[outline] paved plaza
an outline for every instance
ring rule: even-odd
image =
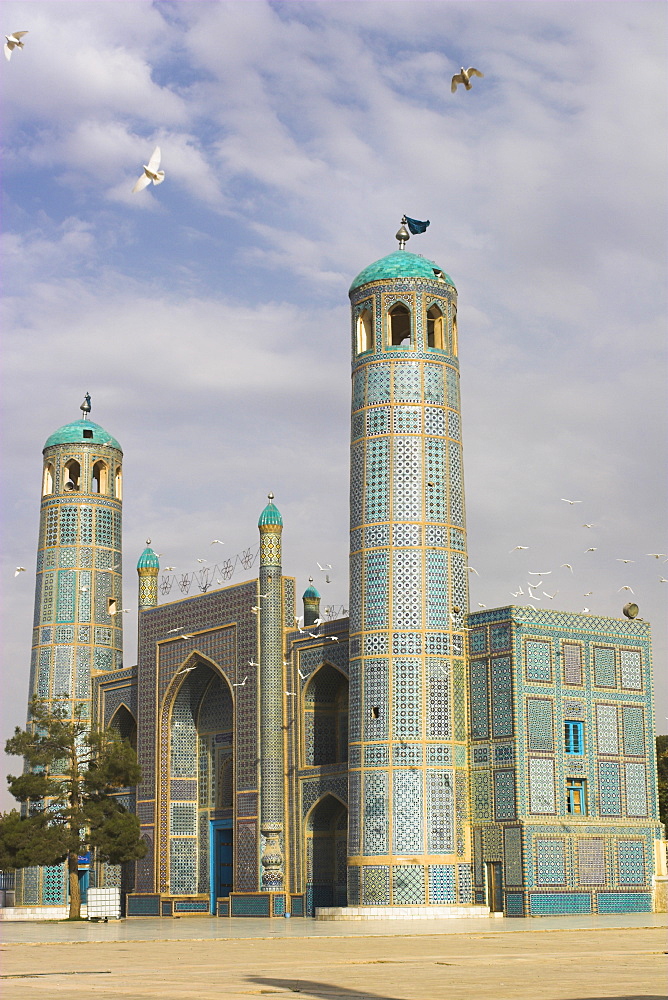
[[[496,919],[471,921],[382,921],[343,925],[305,920],[142,919],[101,924],[2,924],[2,1000],[69,997],[111,1000],[130,997],[139,1000],[237,1000],[255,996],[302,997],[307,1000],[476,1000],[482,998],[517,1000],[660,1000],[666,996],[666,939],[664,915],[640,914],[617,917],[568,917],[527,920]]]

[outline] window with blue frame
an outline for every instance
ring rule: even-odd
[[[580,779],[568,778],[566,786],[566,808],[568,814],[577,815],[585,815],[587,811],[586,808],[586,784],[584,779]]]
[[[571,754],[582,754],[584,751],[583,734],[583,722],[579,721],[565,721],[564,726],[564,740],[565,752]]]

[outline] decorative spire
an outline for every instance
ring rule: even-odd
[[[399,241],[399,249],[404,251],[406,243],[410,238],[410,234],[406,226],[407,220],[405,214],[401,221],[401,225],[394,237]]]
[[[84,400],[80,406],[80,409],[83,413],[83,419],[87,419],[89,414],[91,410],[91,397],[88,391],[85,395]]]

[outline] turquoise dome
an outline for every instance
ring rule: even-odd
[[[321,600],[321,595],[312,584],[308,586],[303,595],[303,600]]]
[[[81,419],[61,427],[48,438],[44,446],[45,449],[56,445],[78,443],[90,443],[98,445],[105,445],[115,449],[122,453],[122,449],[118,441],[99,425],[88,419]],[[93,432],[85,435],[84,431]]]
[[[350,286],[350,293],[359,287],[372,282],[390,279],[403,278],[421,278],[433,281],[441,280],[455,288],[454,283],[448,274],[434,262],[422,256],[403,250],[398,250],[369,265],[359,273]]]
[[[271,502],[266,505],[260,517],[258,523],[258,527],[269,525],[283,526],[282,517],[277,507]]]
[[[145,569],[159,569],[159,560],[158,556],[152,548],[148,547],[143,552],[138,560],[137,567],[138,570]]]

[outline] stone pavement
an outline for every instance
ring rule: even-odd
[[[602,1000],[662,1000],[666,995],[666,938],[660,915],[638,914],[617,918],[551,918],[530,921],[506,920],[466,922],[465,929],[434,933],[434,927],[397,929],[395,921],[369,933],[369,924],[341,927],[304,920],[267,921],[235,920],[134,920],[105,925],[12,925],[25,936],[2,946],[2,1000],[35,1000],[77,996],[77,1000],[214,1000],[240,1000],[258,996],[299,997],[309,1000]],[[606,922],[596,927],[586,923],[593,920]],[[11,924],[2,928],[4,938]]]

